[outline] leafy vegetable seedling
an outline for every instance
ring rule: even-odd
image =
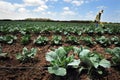
[[[30,51],[25,47],[24,47],[21,55],[21,53],[20,53],[16,55],[16,58],[21,61],[24,62],[25,62],[30,59],[34,58],[37,52],[37,49],[36,48],[32,48]]]
[[[58,45],[62,44],[62,37],[60,36],[53,36],[52,39],[52,44]]]
[[[81,37],[81,40],[84,41],[87,46],[92,46],[96,44],[96,42],[92,40],[92,37],[88,36],[84,37]]]
[[[99,54],[94,52],[90,52],[90,50],[86,49],[81,48],[83,47],[79,48],[75,47],[74,48],[76,52],[76,54],[77,52],[81,61],[81,66],[80,64],[79,72],[81,72],[83,70],[88,70],[88,73],[91,77],[91,73],[94,73],[94,71],[98,73],[98,74],[102,74],[103,73],[102,68],[110,68],[111,65],[109,61],[104,58]]]
[[[115,66],[120,65],[120,47],[116,47],[113,49],[107,48],[106,51],[107,52],[112,55],[112,65]]]
[[[116,45],[120,45],[120,41],[119,37],[115,36],[114,36],[110,39],[111,41],[111,43]]]
[[[67,36],[66,38],[66,42],[72,44],[79,44],[79,41],[77,37],[73,36]]]
[[[23,36],[22,35],[21,42],[24,46],[25,45],[29,43],[30,41],[30,35],[27,34]]]
[[[39,35],[35,41],[34,39],[34,43],[38,45],[44,45],[48,43],[48,38],[46,37],[40,36]]]
[[[0,42],[7,43],[8,44],[12,44],[15,39],[16,41],[17,37],[12,35],[7,35],[5,36],[0,36]]]
[[[103,46],[105,47],[110,45],[111,43],[108,37],[107,39],[105,36],[100,36],[102,37],[96,37],[96,42],[97,42]]]
[[[79,60],[74,59],[74,56],[73,55],[67,56],[68,53],[66,51],[63,47],[59,47],[58,49],[55,49],[55,51],[51,51],[46,54],[46,60],[50,62],[50,67],[48,67],[48,72],[52,74],[54,74],[58,76],[65,76],[67,73],[67,69],[70,65],[72,68],[78,68],[79,64],[80,64],[80,60],[78,59]]]

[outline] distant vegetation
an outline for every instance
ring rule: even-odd
[[[90,23],[94,21],[89,21],[85,20],[87,21],[79,20],[68,20],[70,21],[62,20],[54,20],[47,18],[26,18],[25,21],[39,21],[52,22],[75,22],[86,23]]]
[[[25,21],[54,21],[48,18],[26,18]]]
[[[0,19],[0,21],[34,21],[47,22],[72,22],[85,23],[92,23],[94,21],[90,21],[86,20],[85,21],[81,20],[71,20],[67,21],[65,20],[54,20],[47,18],[28,18],[24,19],[18,20],[4,19]]]
[[[0,21],[33,21],[34,23],[34,21],[47,22],[69,22],[82,23],[94,23],[94,21],[90,20],[54,20],[47,18],[27,18],[25,19],[20,19],[16,20],[8,19],[0,19]],[[114,23],[112,22],[101,22],[104,23]],[[117,21],[117,23],[118,23],[118,22]]]

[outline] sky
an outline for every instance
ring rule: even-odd
[[[94,20],[97,13],[102,9],[104,10],[104,12],[101,17],[101,21],[110,22],[120,22],[120,0],[0,0],[0,19],[13,19],[13,20],[17,19],[34,18],[47,18],[55,20]]]

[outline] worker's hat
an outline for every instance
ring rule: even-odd
[[[104,10],[101,10],[100,13],[103,13]]]

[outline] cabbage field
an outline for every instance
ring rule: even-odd
[[[114,23],[106,23],[102,26],[96,27],[94,23],[90,23],[60,22],[51,22],[19,21],[0,21],[0,80],[120,80],[120,28],[120,24]]]

